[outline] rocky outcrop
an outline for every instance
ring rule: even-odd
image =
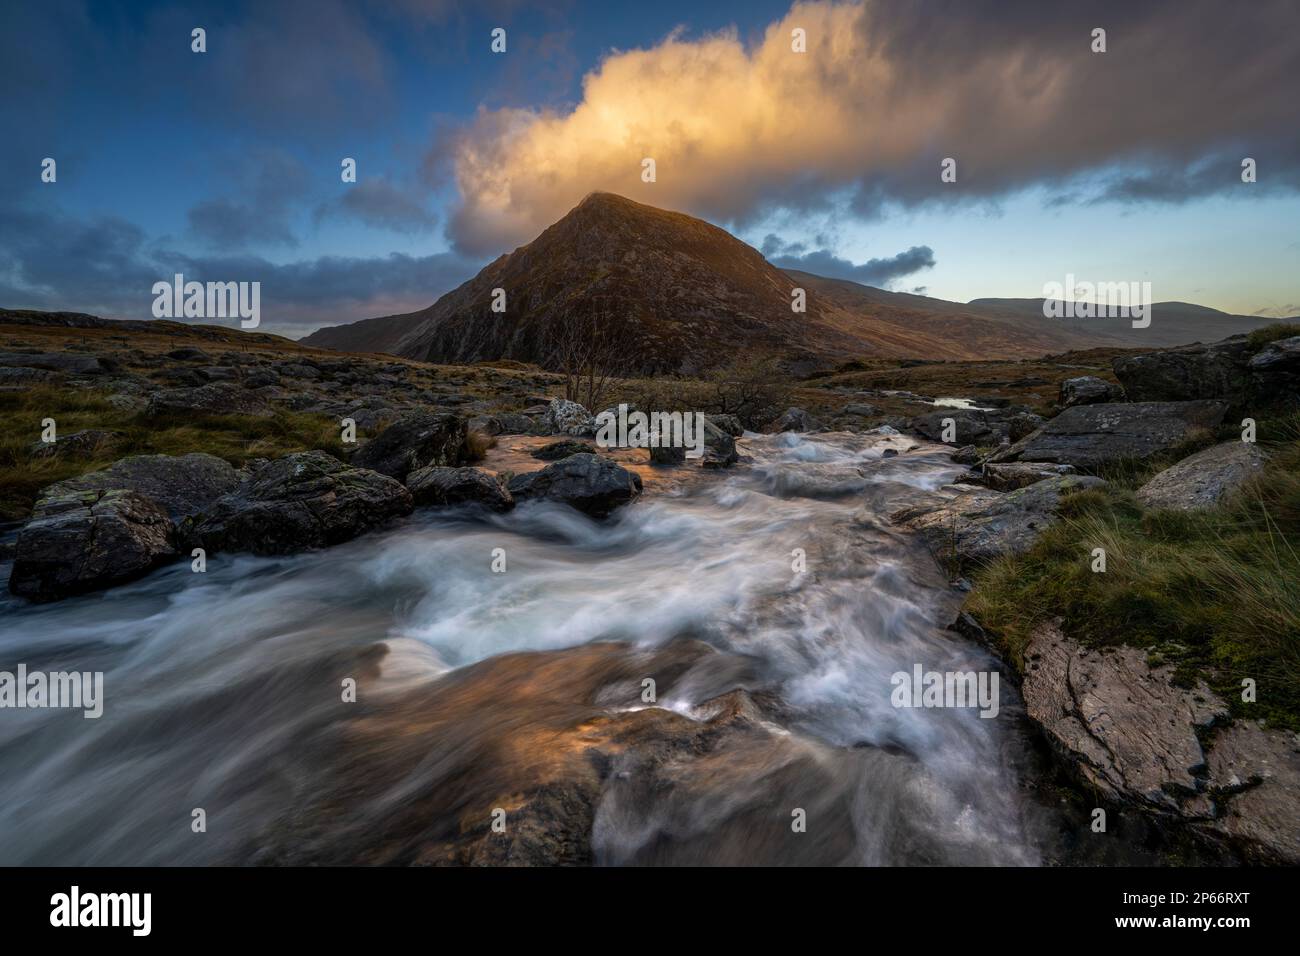
[[[241,473],[224,460],[204,453],[193,453],[182,456],[142,455],[124,458],[105,469],[53,484],[42,491],[42,497],[54,497],[73,492],[121,490],[135,492],[161,505],[175,522],[195,515],[220,496],[236,488],[241,482]]]
[[[1238,441],[1230,441],[1210,447],[1185,458],[1151,478],[1136,493],[1137,500],[1148,508],[1190,510],[1213,507],[1264,469],[1267,457],[1257,444]]]
[[[147,415],[154,416],[169,414],[178,415],[197,413],[215,415],[244,415],[256,417],[266,417],[274,414],[273,410],[260,396],[249,390],[228,382],[216,382],[192,388],[163,389],[150,395],[145,411]]]
[[[411,493],[397,481],[373,471],[348,465],[321,451],[294,454],[260,465],[238,489],[220,498],[201,514],[181,528],[184,536],[211,551],[247,551],[259,554],[285,554],[344,542],[393,518],[408,514],[413,508]]]
[[[1203,400],[1182,402],[1135,402],[1077,406],[1066,409],[1039,429],[991,458],[994,463],[1016,460],[1059,463],[1089,470],[1120,461],[1146,458],[1154,454],[1173,450],[1218,427],[1228,409],[1227,402]]]
[[[1120,387],[1094,376],[1082,376],[1061,381],[1058,400],[1059,405],[1066,408],[1078,405],[1107,403],[1121,401],[1125,395]]]
[[[570,456],[539,471],[516,476],[509,481],[508,489],[517,501],[545,499],[565,503],[595,518],[604,518],[618,507],[636,499],[642,491],[642,482],[639,476],[609,459],[597,455],[584,453]]]
[[[1185,401],[1210,398],[1226,400],[1236,410],[1279,403],[1296,403],[1300,398],[1300,336],[1285,338],[1256,348],[1244,334],[1209,344],[1197,344],[1113,359],[1113,368],[1132,401]]]
[[[1006,494],[981,488],[962,491],[949,498],[937,497],[932,501],[896,512],[890,516],[892,522],[919,533],[940,562],[951,570],[986,562],[1004,555],[1021,553],[1029,549],[1040,534],[1056,520],[1055,516],[1062,494],[1103,485],[1101,479],[1085,476],[1060,476],[1045,479]]]
[[[8,588],[15,594],[41,603],[116,585],[138,578],[175,555],[173,523],[162,506],[135,492],[115,489],[98,491],[72,491],[43,496],[29,521],[19,534]]]
[[[402,418],[362,445],[351,458],[351,464],[403,482],[412,471],[431,466],[454,466],[464,461],[466,452],[467,426],[465,420],[452,413],[416,413]]]
[[[30,447],[29,453],[32,458],[54,458],[68,460],[87,460],[99,457],[107,457],[118,446],[122,443],[124,436],[118,432],[99,429],[86,429],[60,437],[55,442],[47,443],[39,440]]]
[[[1266,729],[1254,721],[1239,721],[1217,730],[1228,718],[1228,707],[1201,681],[1187,688],[1174,683],[1172,664],[1149,668],[1144,650],[1128,647],[1089,650],[1063,635],[1055,625],[1037,630],[1026,649],[1022,691],[1028,716],[1038,726],[1074,775],[1111,802],[1125,804],[1195,827],[1196,831],[1231,843],[1262,862],[1300,863],[1300,744],[1293,733]]]
[[[1010,408],[984,409],[944,408],[914,418],[907,424],[910,430],[932,441],[959,445],[994,446],[1014,441],[1041,425],[1043,419],[1022,409]]]
[[[504,483],[496,476],[475,468],[431,466],[410,473],[405,484],[417,506],[446,506],[474,503],[493,511],[504,512],[514,507],[514,500]]]
[[[543,418],[543,423],[552,433],[579,437],[593,435],[595,431],[595,420],[591,413],[579,403],[558,398],[551,401]]]

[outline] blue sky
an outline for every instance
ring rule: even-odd
[[[207,4],[50,2],[9,6],[0,40],[0,306],[148,317],[152,283],[182,269],[188,278],[263,281],[263,327],[297,336],[323,325],[424,307],[496,256],[529,239],[594,188],[706,217],[766,251],[776,262],[960,301],[983,296],[1035,296],[1067,273],[1098,281],[1151,280],[1155,298],[1188,300],[1235,312],[1282,316],[1300,314],[1300,136],[1294,92],[1300,82],[1300,4],[1262,0],[1245,12],[1212,2],[1084,3],[1054,11],[1023,1],[824,3],[455,3],[400,0],[361,5],[332,0]],[[656,184],[639,182],[639,158],[652,152],[661,166]],[[939,183],[938,161],[957,157],[958,183]],[[1240,183],[1240,157],[1257,159],[1259,182]],[[795,56],[788,35],[795,25],[807,31],[807,52]],[[357,159],[358,183],[340,182],[341,158]],[[1090,29],[1107,28],[1108,52],[1090,51]],[[42,158],[57,159],[57,183],[40,182]],[[507,29],[507,52],[491,53],[490,30]],[[207,53],[190,51],[192,28],[207,30]]]

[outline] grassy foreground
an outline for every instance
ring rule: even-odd
[[[1061,517],[1024,556],[1002,558],[979,570],[967,607],[1000,642],[1008,659],[1022,668],[1024,650],[1036,626],[1060,618],[1065,633],[1088,646],[1123,644],[1147,648],[1152,663],[1174,663],[1179,681],[1202,678],[1241,715],[1265,718],[1271,725],[1300,729],[1300,419],[1296,415],[1260,430],[1272,454],[1266,471],[1221,507],[1195,512],[1146,511],[1132,495],[1144,476],[1136,471],[1104,488],[1080,492],[1063,499]],[[1256,680],[1257,703],[1242,703],[1242,679]],[[1107,552],[1106,572],[1092,571],[1092,551],[1099,546]]]

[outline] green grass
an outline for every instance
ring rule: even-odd
[[[237,466],[253,458],[270,457],[317,448],[337,455],[342,453],[338,422],[323,416],[282,411],[265,418],[231,415],[146,416],[113,406],[102,392],[38,386],[20,392],[0,393],[0,414],[7,426],[0,438],[0,521],[20,521],[29,514],[41,488],[53,482],[97,470],[126,455],[206,452],[227,460]],[[30,447],[40,439],[42,419],[54,418],[59,436],[65,437],[84,429],[103,429],[121,433],[122,440],[92,459],[32,458]]]
[[[1247,340],[1251,347],[1257,351],[1263,348],[1271,342],[1300,335],[1300,324],[1290,323],[1275,323],[1268,326],[1252,331],[1248,336]]]
[[[1066,634],[1090,646],[1124,644],[1147,648],[1153,661],[1173,663],[1180,682],[1202,677],[1239,715],[1261,717],[1277,725],[1300,730],[1300,444],[1292,427],[1284,423],[1273,430],[1291,434],[1291,440],[1273,446],[1271,463],[1265,473],[1222,507],[1192,513],[1143,510],[1128,488],[1112,486],[1075,493],[1062,500],[1062,516],[1026,555],[1001,558],[978,571],[967,607],[1001,644],[1008,659],[1019,668],[1032,633],[1040,624],[1059,619]],[[1241,702],[1241,680],[1248,677],[1257,681],[1257,703]],[[1099,546],[1107,552],[1106,572],[1092,572],[1092,551]]]

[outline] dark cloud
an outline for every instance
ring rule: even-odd
[[[769,234],[763,242],[762,251],[777,268],[798,270],[825,277],[843,279],[878,287],[935,265],[933,250],[927,246],[915,246],[890,258],[875,258],[861,264],[855,264],[824,249],[808,251],[803,243],[786,243],[774,234]]]
[[[296,157],[279,148],[259,148],[224,156],[219,163],[220,169],[234,195],[201,201],[193,206],[187,213],[191,233],[209,248],[225,250],[264,245],[296,246],[298,241],[292,230],[292,222],[299,203],[307,194],[308,171]]]
[[[55,212],[0,207],[0,231],[9,239],[0,250],[0,307],[82,311],[118,318],[151,318],[152,285],[182,272],[187,281],[260,281],[263,330],[297,334],[325,325],[422,308],[473,275],[483,264],[452,253],[412,256],[397,254],[371,258],[329,256],[281,265],[247,254],[194,256],[147,240],[141,229],[116,217],[84,222]]]
[[[338,198],[318,206],[315,212],[316,222],[335,216],[353,219],[369,226],[410,234],[430,232],[437,223],[437,216],[429,210],[422,200],[423,190],[412,187],[399,187],[386,177],[359,178],[357,183],[348,185]]]

